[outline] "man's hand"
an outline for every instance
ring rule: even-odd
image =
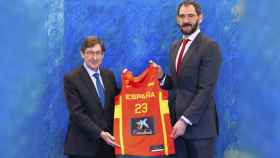
[[[175,139],[180,136],[184,135],[187,125],[183,120],[179,119],[175,124],[173,127],[171,135],[171,137]]]
[[[163,70],[162,70],[161,66],[154,62],[155,61],[150,60],[149,63],[149,64],[153,64],[151,65],[158,68],[158,79],[162,79],[164,74]]]
[[[117,146],[115,147],[120,147],[120,145],[115,142],[115,139],[109,132],[101,131],[100,135],[103,140],[109,145],[110,145],[114,147]]]

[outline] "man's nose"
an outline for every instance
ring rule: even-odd
[[[93,54],[93,59],[96,60],[97,59],[97,55],[95,54]]]
[[[191,19],[187,16],[186,15],[183,19],[184,24],[185,23],[188,23],[190,20]]]

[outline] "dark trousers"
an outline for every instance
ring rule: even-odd
[[[215,138],[203,139],[196,139],[190,140],[181,137],[176,139],[176,158],[214,158],[214,152]]]
[[[67,157],[70,158],[94,158],[96,157],[84,156],[79,156],[71,155]]]
[[[117,156],[117,158],[176,158],[172,156],[153,156],[149,157],[145,156]]]
[[[69,155],[68,158],[115,158],[114,152],[114,148],[110,146],[103,141],[100,141],[99,147],[97,152],[95,156],[90,156],[74,155]]]

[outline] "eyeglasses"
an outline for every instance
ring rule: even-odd
[[[95,51],[97,52],[91,51],[86,51],[85,53],[92,56],[94,55],[97,56],[102,56],[104,53],[101,51]]]

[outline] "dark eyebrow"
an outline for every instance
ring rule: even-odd
[[[177,16],[182,17],[188,16],[191,17],[196,16],[196,14],[192,13],[188,13],[190,14],[180,14]]]

